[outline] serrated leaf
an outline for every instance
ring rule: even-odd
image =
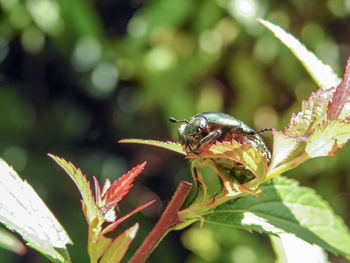
[[[136,223],[136,224],[125,231],[116,238],[105,253],[103,255],[101,259],[100,263],[116,263],[121,261],[124,256],[124,255],[129,247],[130,244],[135,237],[139,227],[138,223]]]
[[[310,141],[306,145],[305,151],[311,158],[323,156],[332,156],[337,149],[342,147],[350,138],[350,126],[349,121],[345,122],[334,120],[323,123],[325,124],[320,125],[310,137]]]
[[[138,139],[124,139],[117,141],[120,143],[134,143],[147,145],[154,146],[162,148],[176,152],[183,155],[186,155],[186,153],[183,149],[181,144],[172,142],[170,141],[163,142],[163,141],[152,140]]]
[[[298,238],[292,234],[284,233],[286,234],[280,234],[279,237],[275,236],[270,236],[273,247],[277,258],[276,263],[288,263],[288,262],[292,263],[296,262],[301,263],[328,263],[327,257],[327,253],[323,249],[316,245],[312,245]]]
[[[205,220],[209,222],[223,224],[250,230],[272,234],[291,233],[311,244],[315,244],[333,253],[345,256],[350,258],[350,235],[349,230],[341,218],[337,216],[326,201],[325,201],[310,188],[300,186],[293,180],[282,177],[276,177],[271,182],[266,184],[261,187],[262,193],[262,197],[259,199],[251,195],[245,196],[235,201],[220,206],[210,213],[204,216]]]
[[[327,118],[330,120],[335,120],[339,119],[341,113],[345,114],[345,118],[349,118],[350,113],[349,106],[345,108],[346,110],[344,113],[344,108],[346,104],[350,104],[349,100],[350,94],[350,58],[349,58],[346,65],[343,79],[337,88],[335,92],[333,97],[328,106],[327,113]]]
[[[144,168],[146,164],[146,162],[136,166],[129,171],[111,184],[106,191],[105,196],[101,197],[106,200],[105,205],[105,207],[106,211],[111,210],[110,209],[115,207],[119,202],[129,191],[135,178],[141,173]]]
[[[332,98],[334,94],[335,90],[334,88],[326,90],[320,89],[312,93],[308,100],[302,102],[301,111],[297,114],[292,114],[288,127],[284,133],[288,136],[296,138],[310,135],[316,127],[327,119],[327,110],[329,102]]]
[[[319,87],[323,87],[327,89],[332,87],[336,87],[340,83],[341,79],[334,73],[330,66],[326,65],[321,61],[292,35],[286,32],[281,28],[279,26],[275,25],[270,22],[263,19],[258,19],[258,21],[267,28],[274,33],[274,34],[281,42],[287,46],[303,65],[318,85]]]
[[[241,144],[235,141],[229,142],[217,142],[214,144],[208,146],[206,145],[202,146],[200,156],[201,159],[213,159],[217,160],[219,159],[231,161],[232,163],[237,162],[241,163],[244,167],[252,172],[255,176],[258,185],[264,181],[267,171],[267,160],[265,156],[256,148],[252,146],[248,146],[247,144]],[[197,154],[190,154],[187,158],[198,158]]]
[[[13,234],[1,228],[0,229],[0,246],[1,248],[9,250],[21,255],[25,254],[27,250],[26,248],[21,241],[17,239],[17,237]]]
[[[67,162],[64,158],[59,157],[52,154],[47,155],[52,158],[70,177],[77,187],[81,195],[83,202],[84,212],[87,220],[89,224],[93,222],[94,219],[97,219],[97,225],[102,224],[104,220],[104,216],[100,211],[95,203],[95,201],[91,189],[90,184],[86,177],[79,168],[75,167],[71,162]]]
[[[332,88],[325,90],[321,88],[310,96],[308,100],[302,102],[301,111],[297,114],[292,114],[288,127],[283,133],[273,129],[274,144],[273,142],[273,155],[267,178],[268,179],[288,170],[311,158],[322,156],[331,156],[350,139],[349,121],[350,107],[350,60],[348,60],[343,79],[337,88]]]
[[[54,262],[70,262],[70,260],[66,246],[68,244],[72,244],[72,242],[63,228],[51,212],[29,184],[21,179],[18,174],[0,158],[0,220],[8,229],[15,231],[21,235],[28,245],[34,248]]]

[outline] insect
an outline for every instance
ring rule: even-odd
[[[227,114],[218,112],[203,112],[205,113],[200,113],[194,116],[189,120],[177,120],[173,117],[169,118],[169,121],[175,123],[183,123],[178,130],[180,140],[190,151],[186,153],[197,153],[196,151],[203,145],[209,143],[213,143],[216,141],[228,141],[233,139],[242,144],[245,143],[259,149],[269,162],[271,158],[271,154],[264,141],[259,134],[272,129],[264,129],[257,131],[251,128],[243,122]]]

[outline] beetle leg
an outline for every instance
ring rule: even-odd
[[[200,147],[204,144],[210,141],[215,138],[219,137],[222,133],[222,131],[220,130],[215,130],[215,131],[210,133],[201,140],[195,149],[192,150],[192,152],[194,152]]]
[[[193,148],[193,144],[188,140],[186,144],[186,148],[190,149],[189,150],[189,152],[187,152],[187,154],[194,153],[195,150]]]

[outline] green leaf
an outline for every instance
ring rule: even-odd
[[[261,188],[263,196],[259,199],[252,195],[245,196],[233,202],[230,202],[220,206],[210,213],[204,216],[206,222],[218,223],[250,230],[272,234],[291,233],[311,244],[315,244],[333,253],[342,255],[350,258],[350,235],[349,230],[340,217],[336,216],[330,206],[310,188],[300,186],[293,180],[282,177],[276,177],[271,182],[264,185]]]
[[[258,23],[259,22],[273,32],[276,37],[281,40],[281,42],[287,46],[303,65],[318,85],[319,87],[323,87],[327,89],[332,87],[336,87],[340,83],[341,79],[334,73],[330,66],[326,65],[321,61],[292,35],[286,32],[280,27],[269,22],[263,19],[258,19]]]
[[[22,243],[23,242],[19,241],[15,235],[1,228],[0,229],[0,247],[14,252],[21,255],[25,254],[27,249],[26,248]]]
[[[103,236],[98,240],[96,247],[96,258],[99,259],[110,245],[112,243],[112,239],[111,238],[107,238]]]
[[[255,179],[243,185],[247,187],[255,186],[259,186],[264,180],[266,176],[267,172],[267,160],[265,156],[255,147],[246,144],[242,144],[237,142],[233,140],[234,141],[228,142],[217,142],[214,144],[208,146],[201,147],[201,151],[200,156],[201,159],[213,159],[220,165],[226,165],[226,167],[230,167],[226,162],[231,162],[233,166],[237,162],[243,164],[244,168],[248,169],[255,175]],[[198,155],[192,154],[187,157],[190,158],[198,158]]]
[[[103,223],[104,219],[103,215],[96,205],[90,186],[90,184],[86,177],[79,168],[75,167],[71,162],[68,162],[62,158],[51,154],[47,155],[52,158],[69,176],[71,178],[78,188],[83,200],[83,206],[85,215],[88,222],[90,225],[95,218],[98,221],[94,223],[98,226]]]
[[[350,138],[350,125],[348,122],[344,122],[335,120],[331,121],[321,124],[310,137],[310,141],[307,144],[305,150],[308,155],[312,158],[321,156],[325,156],[334,155],[334,153],[337,149],[342,147]]]
[[[142,144],[159,147],[179,153],[183,155],[186,155],[186,153],[183,149],[181,144],[168,141],[165,142],[161,141],[154,140],[136,139],[124,139],[117,141],[120,143],[133,143]]]
[[[287,234],[280,234],[279,237],[275,236],[270,236],[273,247],[277,258],[276,262],[279,263],[289,262],[308,263],[328,263],[327,254],[323,249],[316,245],[312,245],[296,237],[295,235],[286,233]]]
[[[138,223],[136,223],[136,224],[125,231],[116,238],[105,253],[103,255],[101,259],[100,263],[111,263],[120,262],[128,248],[130,244],[135,237],[139,227]]]
[[[301,112],[292,115],[288,127],[284,132],[273,130],[273,136],[274,140],[273,147],[273,154],[267,177],[267,180],[288,170],[311,158],[322,156],[333,156],[336,151],[344,146],[350,138],[350,125],[349,121],[350,105],[349,101],[350,91],[350,58],[346,66],[343,79],[337,88],[330,88],[326,90],[321,88],[311,95],[308,100],[302,102]]]
[[[0,160],[0,221],[8,228],[20,234],[27,243],[30,246],[46,256],[53,262],[70,262],[68,251],[66,247],[67,244],[72,244],[72,242],[63,228],[48,208],[28,183],[20,178],[18,174],[1,159]]]

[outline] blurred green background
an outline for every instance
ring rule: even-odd
[[[132,190],[120,206],[121,214],[126,214],[137,206],[155,198],[158,202],[120,227],[119,233],[138,220],[141,226],[137,237],[130,249],[131,254],[151,229],[181,179],[191,180],[188,163],[182,156],[160,149],[139,145],[120,145],[117,141],[123,138],[142,138],[164,140],[177,140],[177,125],[168,123],[168,116],[183,119],[204,111],[221,111],[231,114],[257,129],[268,127],[282,128],[286,126],[291,113],[299,111],[301,101],[317,88],[300,64],[286,48],[254,19],[262,17],[281,26],[296,36],[338,73],[342,75],[345,62],[350,53],[350,0],[291,0],[287,1],[229,0],[157,0],[151,1],[129,0],[0,0],[1,10],[0,37],[0,156],[13,166],[36,190],[67,230],[76,245],[69,248],[73,262],[89,262],[86,250],[87,226],[80,208],[79,194],[66,175],[45,154],[52,153],[62,156],[76,164],[91,178],[95,176],[102,182],[106,178],[116,179],[133,166],[146,160],[148,164]],[[186,231],[170,233],[152,255],[148,262],[201,262],[273,262],[275,258],[267,236],[207,224],[201,229],[196,225]],[[311,160],[287,174],[291,177],[300,180],[301,184],[315,188],[350,225],[349,160],[350,149],[347,145],[332,158]],[[45,258],[31,249],[23,257],[0,248],[0,262],[48,262]],[[346,262],[343,258],[331,256],[331,262]],[[266,140],[271,141],[268,134]]]

